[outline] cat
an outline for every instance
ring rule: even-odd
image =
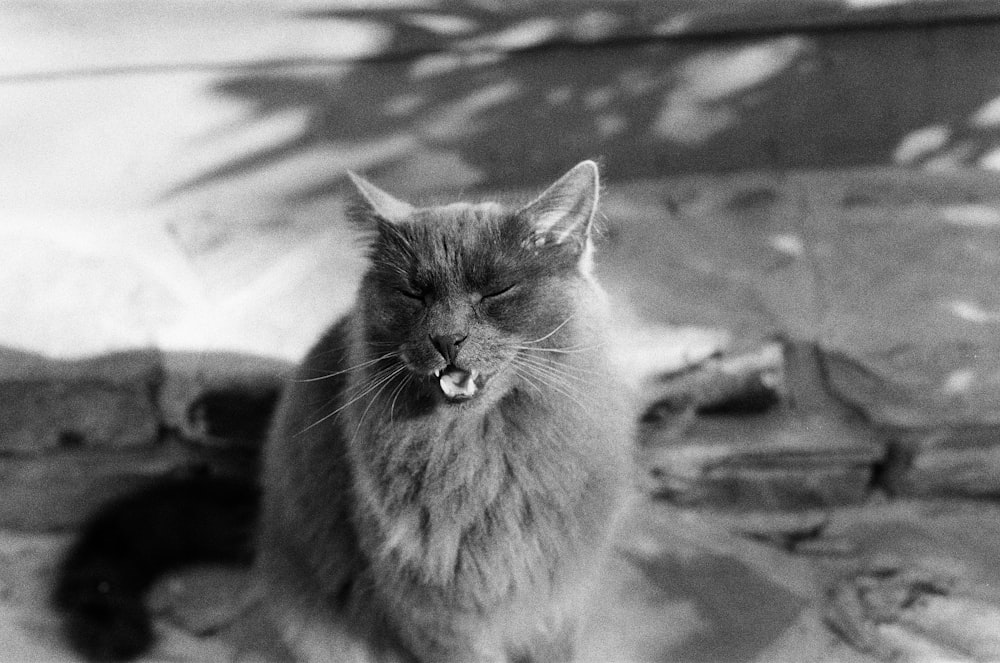
[[[585,160],[526,205],[514,208],[491,202],[415,208],[351,173],[357,199],[347,214],[364,238],[368,259],[354,308],[325,333],[303,361],[280,401],[265,449],[252,573],[256,594],[292,651],[304,661],[567,661],[577,657],[582,615],[610,545],[615,521],[631,495],[634,401],[607,358],[606,300],[593,275],[593,229],[599,191],[598,166]],[[132,623],[132,645],[124,648],[108,640],[107,582],[99,611],[74,599],[83,577],[93,600],[95,580],[85,567],[115,546],[105,542],[97,553],[78,545],[66,559],[56,593],[73,641],[93,658],[144,648],[150,638]],[[146,575],[128,585],[132,598],[148,584]]]

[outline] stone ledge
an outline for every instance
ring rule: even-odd
[[[120,353],[79,361],[52,361],[36,355],[4,351],[0,358],[0,453],[29,454],[69,447],[134,447],[152,444],[156,440],[161,424],[155,397],[164,375],[159,353],[152,351]]]
[[[989,427],[888,428],[869,419],[830,389],[824,351],[812,343],[768,344],[746,354],[713,355],[677,373],[652,377],[644,392],[654,401],[642,423],[639,454],[644,489],[666,501],[682,505],[743,511],[823,508],[862,503],[877,494],[935,496],[1000,494],[1000,452],[996,452],[997,430]],[[260,448],[281,386],[292,367],[284,361],[234,355],[175,355],[139,351],[77,362],[47,362],[36,356],[5,355],[13,379],[0,382],[0,394],[13,394],[0,402],[0,527],[47,531],[74,526],[100,504],[169,472],[216,472],[254,477]]]
[[[871,395],[891,388],[834,351],[829,353],[812,344],[789,342],[776,363],[770,347],[740,356],[709,359],[700,366],[667,378],[656,388],[664,398],[650,408],[641,435],[644,478],[650,493],[675,504],[736,510],[743,513],[754,511],[806,510],[863,503],[874,496],[937,498],[957,497],[992,498],[1000,493],[1000,427],[990,423],[960,424],[943,417],[937,426],[927,425],[925,418],[890,426],[868,406],[879,401]],[[761,399],[763,384],[774,384],[775,392]],[[763,411],[742,409],[746,403],[768,405]],[[910,400],[908,406],[916,411],[917,404]]]
[[[179,355],[149,351],[121,353],[77,361],[54,361],[32,354],[5,351],[0,354],[0,389],[0,526],[40,532],[76,526],[106,500],[128,493],[158,476],[179,472],[209,472],[254,477],[259,447],[276,400],[278,388],[290,365],[271,359],[231,354]]]
[[[130,493],[156,478],[169,473],[206,472],[232,476],[256,477],[256,449],[242,449],[233,446],[216,448],[182,442],[174,437],[153,446],[131,449],[92,449],[84,448],[31,457],[0,457],[0,527],[26,531],[53,531],[76,527],[108,500]]]

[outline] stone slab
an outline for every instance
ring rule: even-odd
[[[128,448],[155,444],[160,430],[160,419],[156,397],[163,376],[159,352],[136,351],[77,361],[54,361],[28,353],[4,352],[0,355],[0,454],[38,454],[62,448],[89,447]]]
[[[641,466],[648,475],[648,486],[654,495],[675,504],[744,510],[803,509],[861,503],[870,496],[873,468],[883,453],[869,436],[862,435],[831,418],[814,417],[808,418],[760,415],[730,419],[724,423],[703,421],[695,424],[684,438],[649,448],[641,454]]]
[[[709,359],[703,372],[692,369],[677,376],[666,391],[671,404],[681,403],[680,411],[674,406],[657,418],[647,416],[641,434],[640,463],[651,493],[674,504],[732,509],[739,511],[805,509],[863,503],[871,494],[876,467],[884,462],[888,447],[872,426],[828,391],[822,370],[822,351],[815,344],[787,343],[775,350],[773,345],[745,355]],[[723,402],[758,398],[760,408],[720,407],[716,401],[735,384],[744,391],[740,396],[724,395]],[[761,402],[756,393],[762,384],[771,384],[772,398]]]
[[[1000,241],[1000,179],[993,173],[966,171],[928,173],[900,168],[829,172],[749,173],[681,177],[610,187],[606,199],[608,231],[602,271],[611,293],[634,303],[641,317],[662,322],[679,321],[731,330],[737,339],[779,335],[818,342],[824,354],[824,378],[832,392],[880,425],[923,428],[941,424],[990,424],[998,418],[1000,311],[996,288]]]
[[[812,187],[808,225],[817,278],[816,298],[822,310],[820,339],[824,347],[847,357],[828,362],[830,387],[865,410],[875,422],[893,426],[924,426],[970,423],[989,424],[999,422],[1000,353],[995,345],[1000,335],[1000,298],[997,287],[1000,264],[1000,201],[995,174],[958,172],[931,177],[886,172],[845,178],[837,189]]]
[[[1000,426],[943,426],[931,429],[897,429],[884,432],[893,449],[885,469],[886,486],[896,494],[910,496],[964,496],[992,499],[1000,494]]]
[[[87,449],[65,450],[40,456],[0,456],[0,527],[37,532],[59,530],[78,526],[101,505],[114,498],[133,492],[158,477],[168,473],[201,472],[215,472],[246,477],[252,481],[256,476],[256,453],[238,448],[214,448],[185,444],[175,440],[166,440],[157,445],[136,449]]]

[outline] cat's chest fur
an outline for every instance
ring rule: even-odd
[[[565,548],[566,530],[582,526],[573,508],[593,478],[558,426],[551,409],[520,393],[484,411],[456,411],[447,407],[414,420],[361,422],[350,450],[357,466],[356,483],[359,527],[376,567],[414,579],[424,588],[436,588],[463,602],[481,605],[498,600],[526,585],[547,581],[532,574],[535,568],[551,566],[553,555],[570,554]]]

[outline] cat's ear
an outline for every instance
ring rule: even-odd
[[[597,207],[599,192],[599,176],[597,164],[590,160],[579,163],[518,213],[529,219],[533,227],[532,243],[537,247],[556,245],[567,245],[583,257],[589,253],[591,228]]]
[[[406,202],[399,200],[362,177],[348,170],[348,176],[357,193],[358,211],[366,213],[378,219],[391,223],[395,223],[411,215],[415,209]]]

